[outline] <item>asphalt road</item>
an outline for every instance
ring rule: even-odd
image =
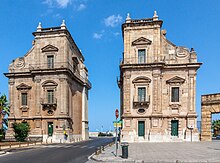
[[[13,150],[7,154],[3,155],[0,156],[0,163],[83,163],[87,161],[88,161],[88,157],[97,150],[97,148],[103,145],[106,145],[113,141],[113,138],[92,138],[92,140],[81,142],[69,144],[58,144],[44,145],[37,147],[36,147],[29,149]]]

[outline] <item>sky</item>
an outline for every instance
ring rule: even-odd
[[[127,13],[130,13],[131,19],[151,18],[156,9],[159,19],[163,20],[163,25],[162,29],[166,29],[167,33],[166,38],[178,46],[193,47],[197,53],[198,61],[203,63],[197,74],[197,97],[196,95],[197,104],[196,108],[198,115],[198,120],[200,120],[201,112],[201,95],[220,92],[220,77],[219,70],[220,56],[219,52],[220,34],[219,30],[220,22],[220,0],[184,0],[180,1],[174,0],[30,0],[1,0],[0,5],[0,55],[1,59],[0,72],[0,93],[8,95],[8,82],[6,77],[2,74],[8,71],[8,66],[13,59],[24,56],[31,47],[34,38],[32,34],[40,21],[43,27],[49,27],[60,26],[64,18],[67,27],[76,43],[81,50],[85,58],[85,63],[89,71],[89,78],[92,83],[92,88],[89,92],[89,123],[90,131],[105,131],[113,128],[113,122],[115,119],[115,109],[120,107],[119,94],[119,89],[117,85],[116,78],[119,74],[119,62],[122,57],[123,47],[121,24],[124,23]],[[219,115],[215,115],[214,118],[220,117]]]

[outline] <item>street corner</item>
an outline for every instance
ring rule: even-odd
[[[91,163],[94,162],[104,162],[108,163],[121,162],[132,163],[136,162],[136,161],[130,158],[125,159],[123,158],[122,157],[121,147],[118,146],[117,153],[117,157],[116,154],[116,146],[114,145],[110,145],[112,146],[107,146],[103,149],[105,150],[99,150],[99,149],[93,154],[89,157],[89,159]]]

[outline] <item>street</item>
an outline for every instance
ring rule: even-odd
[[[47,162],[56,163],[83,163],[87,161],[89,156],[97,150],[97,148],[103,145],[107,145],[109,143],[113,141],[113,138],[92,138],[91,140],[82,142],[67,144],[56,144],[44,145],[36,147],[34,147],[31,149],[13,150],[7,154],[3,155],[0,156],[0,162],[3,163],[49,163]]]

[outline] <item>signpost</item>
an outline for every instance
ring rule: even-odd
[[[116,158],[117,156],[117,151],[118,147],[117,140],[117,134],[118,136],[117,131],[117,126],[118,122],[117,124],[117,119],[119,115],[119,113],[118,109],[115,110],[116,124],[116,134],[115,138],[116,150]]]

